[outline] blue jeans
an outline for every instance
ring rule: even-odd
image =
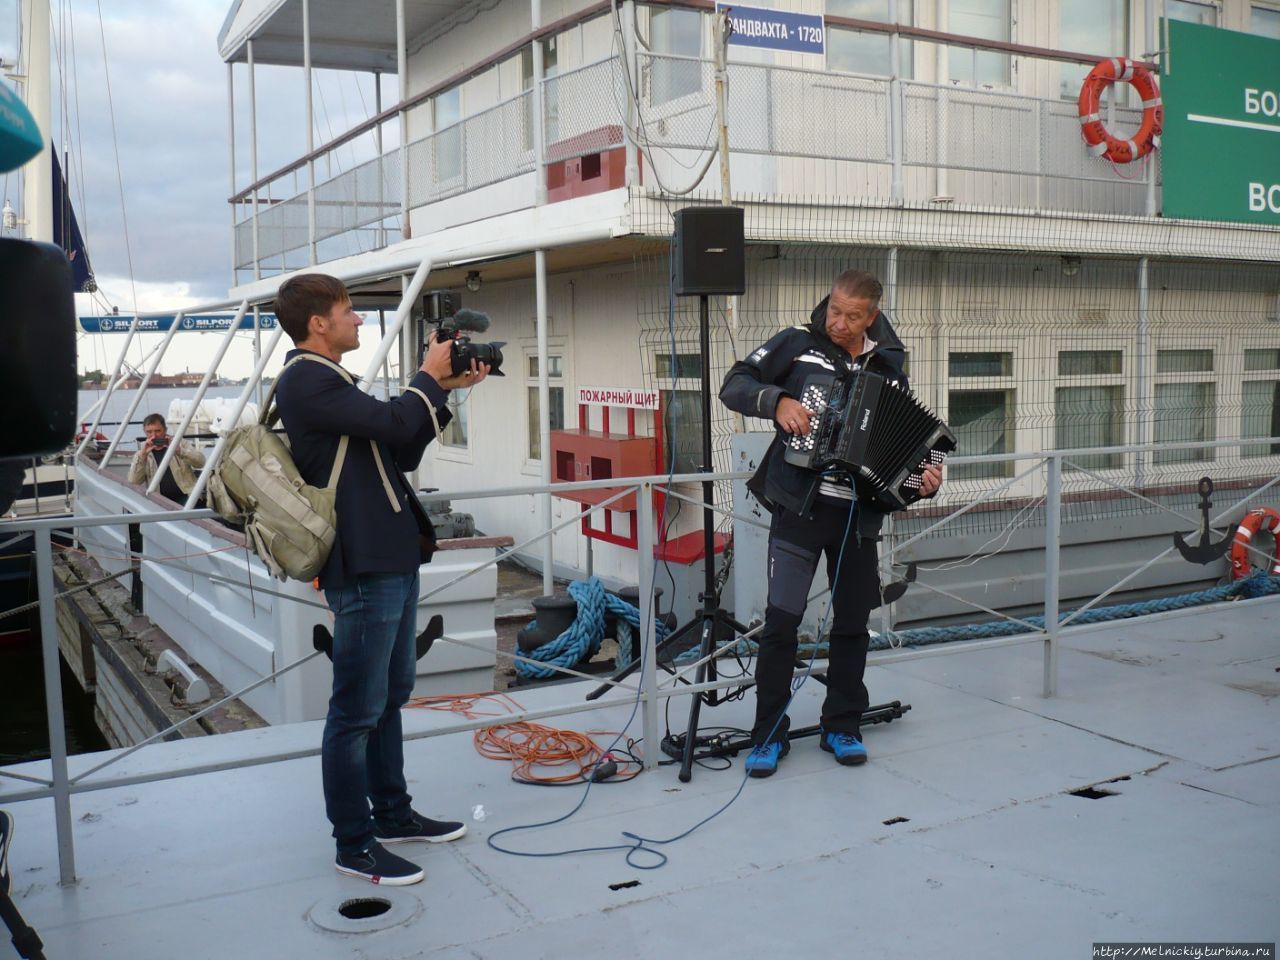
[[[326,810],[340,854],[365,850],[374,839],[374,821],[395,822],[408,819],[411,801],[404,778],[401,709],[412,693],[416,671],[415,642],[419,575],[413,574],[365,574],[341,588],[325,590],[326,600],[336,619],[333,637],[333,686],[322,742],[322,771]]]

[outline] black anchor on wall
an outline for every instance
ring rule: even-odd
[[[1210,498],[1214,488],[1212,480],[1207,476],[1200,478],[1197,489],[1201,498],[1199,508],[1201,515],[1199,543],[1194,546],[1188,545],[1181,533],[1173,533],[1174,543],[1183,558],[1190,562],[1201,564],[1208,564],[1224,556],[1230,548],[1233,540],[1230,535],[1215,543],[1211,541],[1212,532],[1210,526],[1209,512],[1212,505]]]
[[[907,563],[907,569],[903,579],[891,582],[882,589],[882,604],[894,603],[904,595],[910,584],[915,582],[917,578],[917,566],[916,562]]]

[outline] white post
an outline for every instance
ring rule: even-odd
[[[115,389],[124,378],[122,371],[129,348],[137,332],[141,317],[135,312],[116,363],[108,380],[108,385],[104,395],[100,401],[97,413],[92,423],[76,451],[76,457],[81,456],[86,447],[97,433],[110,399]]]
[[[544,124],[545,110],[543,83],[544,64],[543,45],[541,39],[531,40],[533,99],[533,132],[535,163],[535,205],[544,205],[547,201],[545,162]],[[541,14],[541,0],[530,0],[532,29],[536,32],[542,25]]]
[[[410,220],[410,183],[408,153],[409,135],[407,110],[401,109],[399,113],[400,139],[400,164],[402,239],[408,239],[412,236]],[[399,100],[402,105],[407,100],[409,87],[405,4],[405,0],[396,0],[397,62],[399,85]]]
[[[259,193],[257,182],[259,177],[258,168],[256,115],[256,84],[253,39],[247,40],[247,58],[249,77],[249,90],[251,133],[251,178],[254,186],[252,193],[252,243],[254,266],[254,279],[261,279],[260,243],[259,234]]]
[[[1060,566],[1061,502],[1061,476],[1062,460],[1055,454],[1050,454],[1045,463],[1047,472],[1045,545],[1045,618],[1044,627],[1045,633],[1043,671],[1043,695],[1047,698],[1056,696],[1058,687]]]
[[[378,158],[377,173],[377,199],[378,221],[375,235],[376,239],[376,247],[380,249],[386,245],[385,218],[384,203],[385,199],[383,143],[382,123],[378,122],[375,126],[373,132],[376,153]],[[374,85],[375,116],[380,116],[382,112],[381,77],[378,71],[373,71]]]
[[[1151,401],[1153,390],[1151,381],[1152,353],[1149,300],[1150,296],[1149,278],[1150,270],[1148,257],[1140,257],[1138,264],[1138,302],[1137,306],[1135,400],[1136,418],[1133,442],[1139,446],[1150,443]],[[1134,485],[1140,490],[1146,482],[1149,451],[1134,452]]]
[[[935,57],[937,101],[935,109],[937,147],[935,161],[935,195],[939,198],[949,198],[948,172],[945,166],[946,156],[946,138],[948,134],[948,90],[949,54],[948,47],[940,42],[936,47]],[[949,0],[935,0],[935,29],[945,31],[949,29]]]
[[[306,137],[306,150],[309,155],[314,149],[314,137],[311,44],[310,21],[310,0],[302,0],[303,59],[304,63],[304,81],[306,86],[305,107]],[[308,184],[307,200],[308,216],[308,244],[309,264],[317,264],[316,233],[315,184],[315,168],[314,157],[307,160]],[[258,312],[255,307],[255,319]]]
[[[900,35],[896,32],[891,34],[889,102],[890,142],[892,168],[891,181],[891,197],[895,200],[901,200],[903,196],[903,126],[900,44]],[[900,8],[897,0],[889,0],[889,20],[898,25]]]
[[[238,398],[229,422],[234,423],[238,422],[252,394],[261,378],[264,368],[274,351],[283,332],[283,327],[278,324],[265,351],[259,359],[247,383]],[[185,504],[184,509],[196,509],[198,502],[204,491],[211,471],[216,467],[226,442],[226,435],[219,438],[207,459]]]
[[[46,709],[50,744],[50,754],[56,831],[58,840],[60,883],[64,885],[76,883],[66,742],[63,708],[56,604],[52,563],[51,530],[46,527],[34,531],[36,568]]]
[[[535,253],[536,323],[538,366],[539,426],[542,484],[549,486],[551,481],[550,418],[547,343],[546,250],[539,248]],[[544,130],[545,107],[543,83],[544,63],[542,40],[536,38],[532,41],[533,129],[535,164],[535,204],[541,206],[547,202]],[[549,535],[542,540],[543,580],[544,596],[554,593],[554,537]],[[551,493],[541,494],[541,509],[544,530],[549,530],[553,526]],[[541,0],[530,0],[532,29],[536,32],[542,25]]]
[[[433,261],[430,256],[425,256],[417,268],[403,294],[402,300],[375,353],[367,365],[359,387],[367,393],[371,390],[377,376],[396,340],[404,324],[411,314],[413,305],[423,288],[431,270]],[[403,373],[409,373],[407,367]]]
[[[626,75],[627,91],[624,138],[626,152],[625,183],[628,187],[639,186],[641,181],[639,150],[632,131],[637,127],[636,108],[632,93],[638,94],[639,87],[638,83],[639,73],[636,53],[637,49],[635,26],[635,0],[624,0],[621,6],[623,33],[622,68]]]
[[[234,89],[233,63],[227,62],[228,131],[230,196],[234,196],[236,192],[236,167]],[[237,246],[237,204],[233,202],[229,204],[231,211],[231,287],[237,286],[238,281],[237,265],[239,257]]]
[[[190,408],[173,436],[152,480],[148,486],[147,493],[156,492],[165,473],[213,379],[225,355],[234,339],[237,330],[247,310],[247,301],[242,301],[232,321],[204,375],[191,401]]]
[[[538,387],[539,395],[539,424],[542,484],[550,487],[551,481],[550,418],[547,343],[547,309],[546,254],[544,249],[537,249],[535,254],[536,312],[537,348],[539,367]],[[554,545],[552,536],[547,536],[542,540],[543,558],[543,585],[544,595],[551,595],[554,591],[553,579]],[[543,528],[549,531],[553,523],[552,514],[552,497],[549,491],[541,495],[542,503]]]
[[[105,470],[110,460],[126,433],[125,427],[130,423],[144,396],[154,373],[173,339],[181,326],[184,314],[179,312],[173,316],[171,325],[160,346],[155,352],[135,393],[127,412],[122,419],[121,429],[117,430],[100,464],[99,470]]]
[[[647,482],[640,485],[636,530],[640,619],[639,632],[641,647],[642,728],[645,747],[643,761],[645,770],[657,770],[662,754],[659,744],[659,714],[661,709],[657,695],[657,667],[654,589],[653,537],[655,529],[652,486]]]
[[[26,72],[24,101],[43,137],[43,149],[25,167],[23,211],[28,222],[27,237],[34,241],[51,242],[53,237],[53,218],[51,146],[51,112],[50,25],[49,0],[29,0],[19,5],[23,12],[22,34],[27,43]]]

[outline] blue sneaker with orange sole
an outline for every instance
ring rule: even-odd
[[[745,762],[746,772],[752,777],[761,778],[771,776],[777,769],[779,760],[789,752],[790,746],[788,741],[772,741],[772,742],[754,747],[749,754]]]
[[[821,749],[834,754],[837,762],[843,765],[859,765],[865,763],[869,756],[859,735],[840,732],[823,732],[820,741]]]

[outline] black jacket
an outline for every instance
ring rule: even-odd
[[[338,485],[336,507],[338,532],[334,547],[320,576],[320,585],[327,589],[341,587],[363,573],[411,573],[429,559],[435,543],[433,528],[402,471],[415,469],[436,432],[426,405],[432,403],[441,428],[448,423],[447,393],[433,378],[419,370],[402,396],[385,402],[368,395],[325,364],[307,361],[295,364],[282,373],[274,398],[299,471],[306,482],[318,486],[327,485],[342,434],[351,437]],[[390,497],[374,457],[375,443],[391,489]],[[399,511],[392,509],[392,496],[399,503]],[[287,360],[305,351],[291,350]]]
[[[775,437],[756,473],[746,485],[770,512],[779,505],[796,514],[809,515],[822,478],[818,472],[787,463],[783,455],[787,435],[773,419],[780,397],[799,398],[804,383],[812,374],[824,372],[847,373],[856,367],[847,352],[833,342],[826,333],[827,297],[813,309],[809,324],[781,331],[743,360],[734,364],[724,379],[719,396],[728,409],[774,422]],[[885,376],[906,390],[908,385],[904,370],[906,350],[882,311],[865,333],[877,346],[857,361],[868,370]],[[885,512],[872,501],[860,497],[858,504],[858,534],[878,539]]]

